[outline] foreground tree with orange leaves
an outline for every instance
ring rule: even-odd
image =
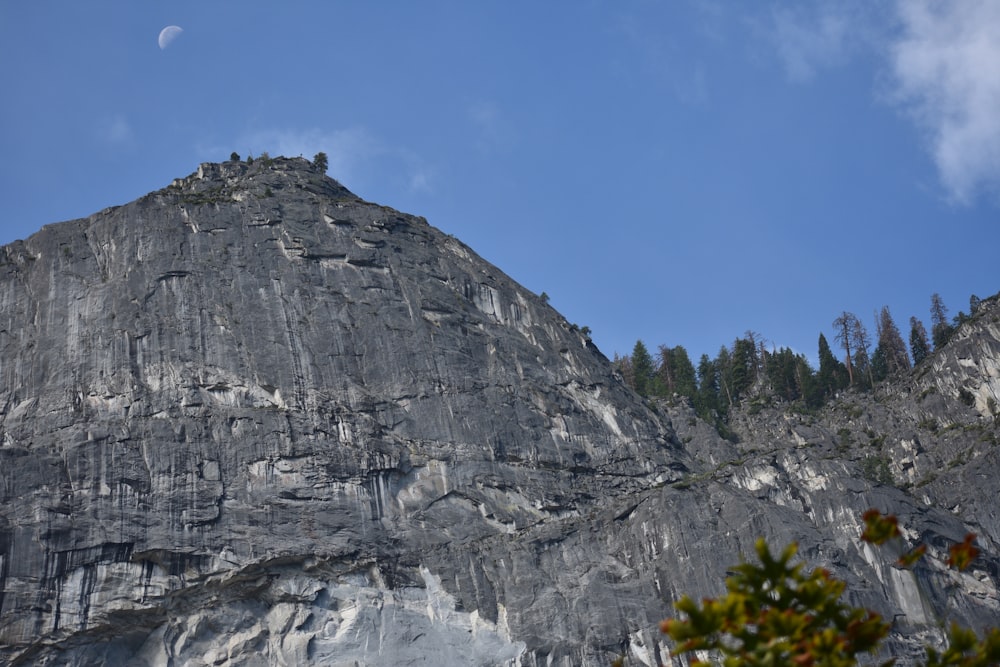
[[[846,585],[821,568],[805,573],[802,563],[792,563],[797,549],[793,542],[778,555],[772,554],[766,542],[762,538],[756,542],[757,563],[741,563],[726,581],[728,594],[724,597],[696,602],[686,596],[674,605],[685,617],[664,620],[659,628],[677,644],[676,655],[693,654],[690,664],[699,663],[698,655],[707,652],[721,658],[720,663],[729,667],[771,667],[786,666],[848,667],[858,664],[858,656],[875,653],[891,627],[875,612],[847,606],[840,599]],[[927,667],[981,667],[1000,664],[1000,630],[993,628],[981,639],[973,632],[953,624],[947,632],[947,649],[940,651],[927,647]],[[863,540],[879,546],[900,536],[896,517],[871,510],[864,515]],[[967,568],[979,553],[974,544],[976,536],[969,534],[963,542],[952,546],[947,564],[959,570]],[[926,548],[921,544],[901,557],[898,564],[909,568],[924,555]]]

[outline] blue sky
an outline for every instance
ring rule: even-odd
[[[330,156],[330,174],[360,196],[417,215],[460,239],[528,288],[542,293],[572,322],[588,326],[604,354],[628,353],[639,337],[650,347],[684,345],[695,361],[748,330],[814,358],[820,331],[832,340],[832,320],[843,310],[855,312],[874,331],[874,311],[887,304],[905,336],[911,314],[927,321],[931,294],[938,291],[953,314],[968,309],[968,296],[1000,292],[1000,3],[991,0],[954,2],[700,2],[640,0],[462,2],[87,1],[0,3],[0,196],[0,244],[26,237],[47,223],[80,217],[138,197],[234,152],[313,156],[320,149]],[[184,29],[166,49],[158,48],[157,35],[170,24]]]

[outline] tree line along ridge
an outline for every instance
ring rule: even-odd
[[[931,331],[930,336],[922,321],[912,315],[909,320],[909,342],[908,346],[887,305],[875,314],[875,334],[874,339],[860,318],[845,310],[833,320],[833,341],[843,356],[838,358],[823,332],[818,337],[818,369],[814,369],[806,357],[786,347],[775,349],[758,332],[748,331],[729,346],[722,346],[714,359],[702,353],[696,367],[684,346],[659,345],[655,357],[640,339],[629,355],[615,355],[613,362],[627,384],[645,398],[687,397],[698,415],[726,436],[729,412],[744,399],[754,396],[769,395],[806,411],[817,409],[844,390],[869,391],[879,383],[907,373],[945,345],[959,327],[979,313],[984,299],[970,295],[969,313],[961,312],[950,320],[942,298],[936,293],[931,296]],[[1000,299],[999,293],[988,300]]]

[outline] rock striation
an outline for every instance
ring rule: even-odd
[[[0,250],[0,659],[10,665],[606,665],[620,655],[637,666],[669,661],[668,647],[655,628],[681,594],[719,594],[726,569],[762,535],[777,542],[799,539],[803,557],[849,581],[852,599],[897,619],[889,650],[905,659],[925,641],[937,641],[946,616],[978,628],[1000,622],[995,498],[1000,305],[988,299],[947,348],[877,399],[848,395],[820,415],[798,415],[777,404],[739,414],[739,444],[721,439],[685,405],[649,405],[629,390],[589,339],[540,299],[425,220],[359,199],[302,158],[202,164],[197,172],[134,202],[53,226]],[[898,513],[910,540],[924,540],[938,556],[970,529],[980,534],[984,554],[967,574],[954,574],[931,560],[911,572],[893,567],[893,554],[873,551],[858,540],[860,514],[870,506]],[[889,477],[870,474],[876,453]]]

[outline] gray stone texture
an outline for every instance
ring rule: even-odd
[[[762,535],[779,544],[796,539],[808,564],[826,566],[849,583],[848,601],[869,606],[896,620],[888,650],[906,658],[924,642],[940,640],[940,620],[950,617],[978,628],[999,623],[996,399],[1000,388],[1000,305],[989,299],[949,345],[908,378],[870,395],[847,394],[818,415],[799,415],[776,403],[736,412],[737,444],[720,439],[682,400],[652,405],[632,393],[589,339],[540,299],[425,220],[361,200],[302,159],[203,164],[196,173],[134,202],[44,229],[0,250],[0,662],[21,665],[607,665],[620,654],[638,666],[669,660],[668,645],[656,629],[680,594],[720,594],[726,569]],[[911,572],[892,566],[897,554],[860,543],[860,514],[872,506],[899,514],[909,541],[926,540],[933,556]],[[938,561],[969,530],[979,533],[984,554],[968,573],[953,573]],[[885,461],[892,480],[871,478],[871,457]]]

